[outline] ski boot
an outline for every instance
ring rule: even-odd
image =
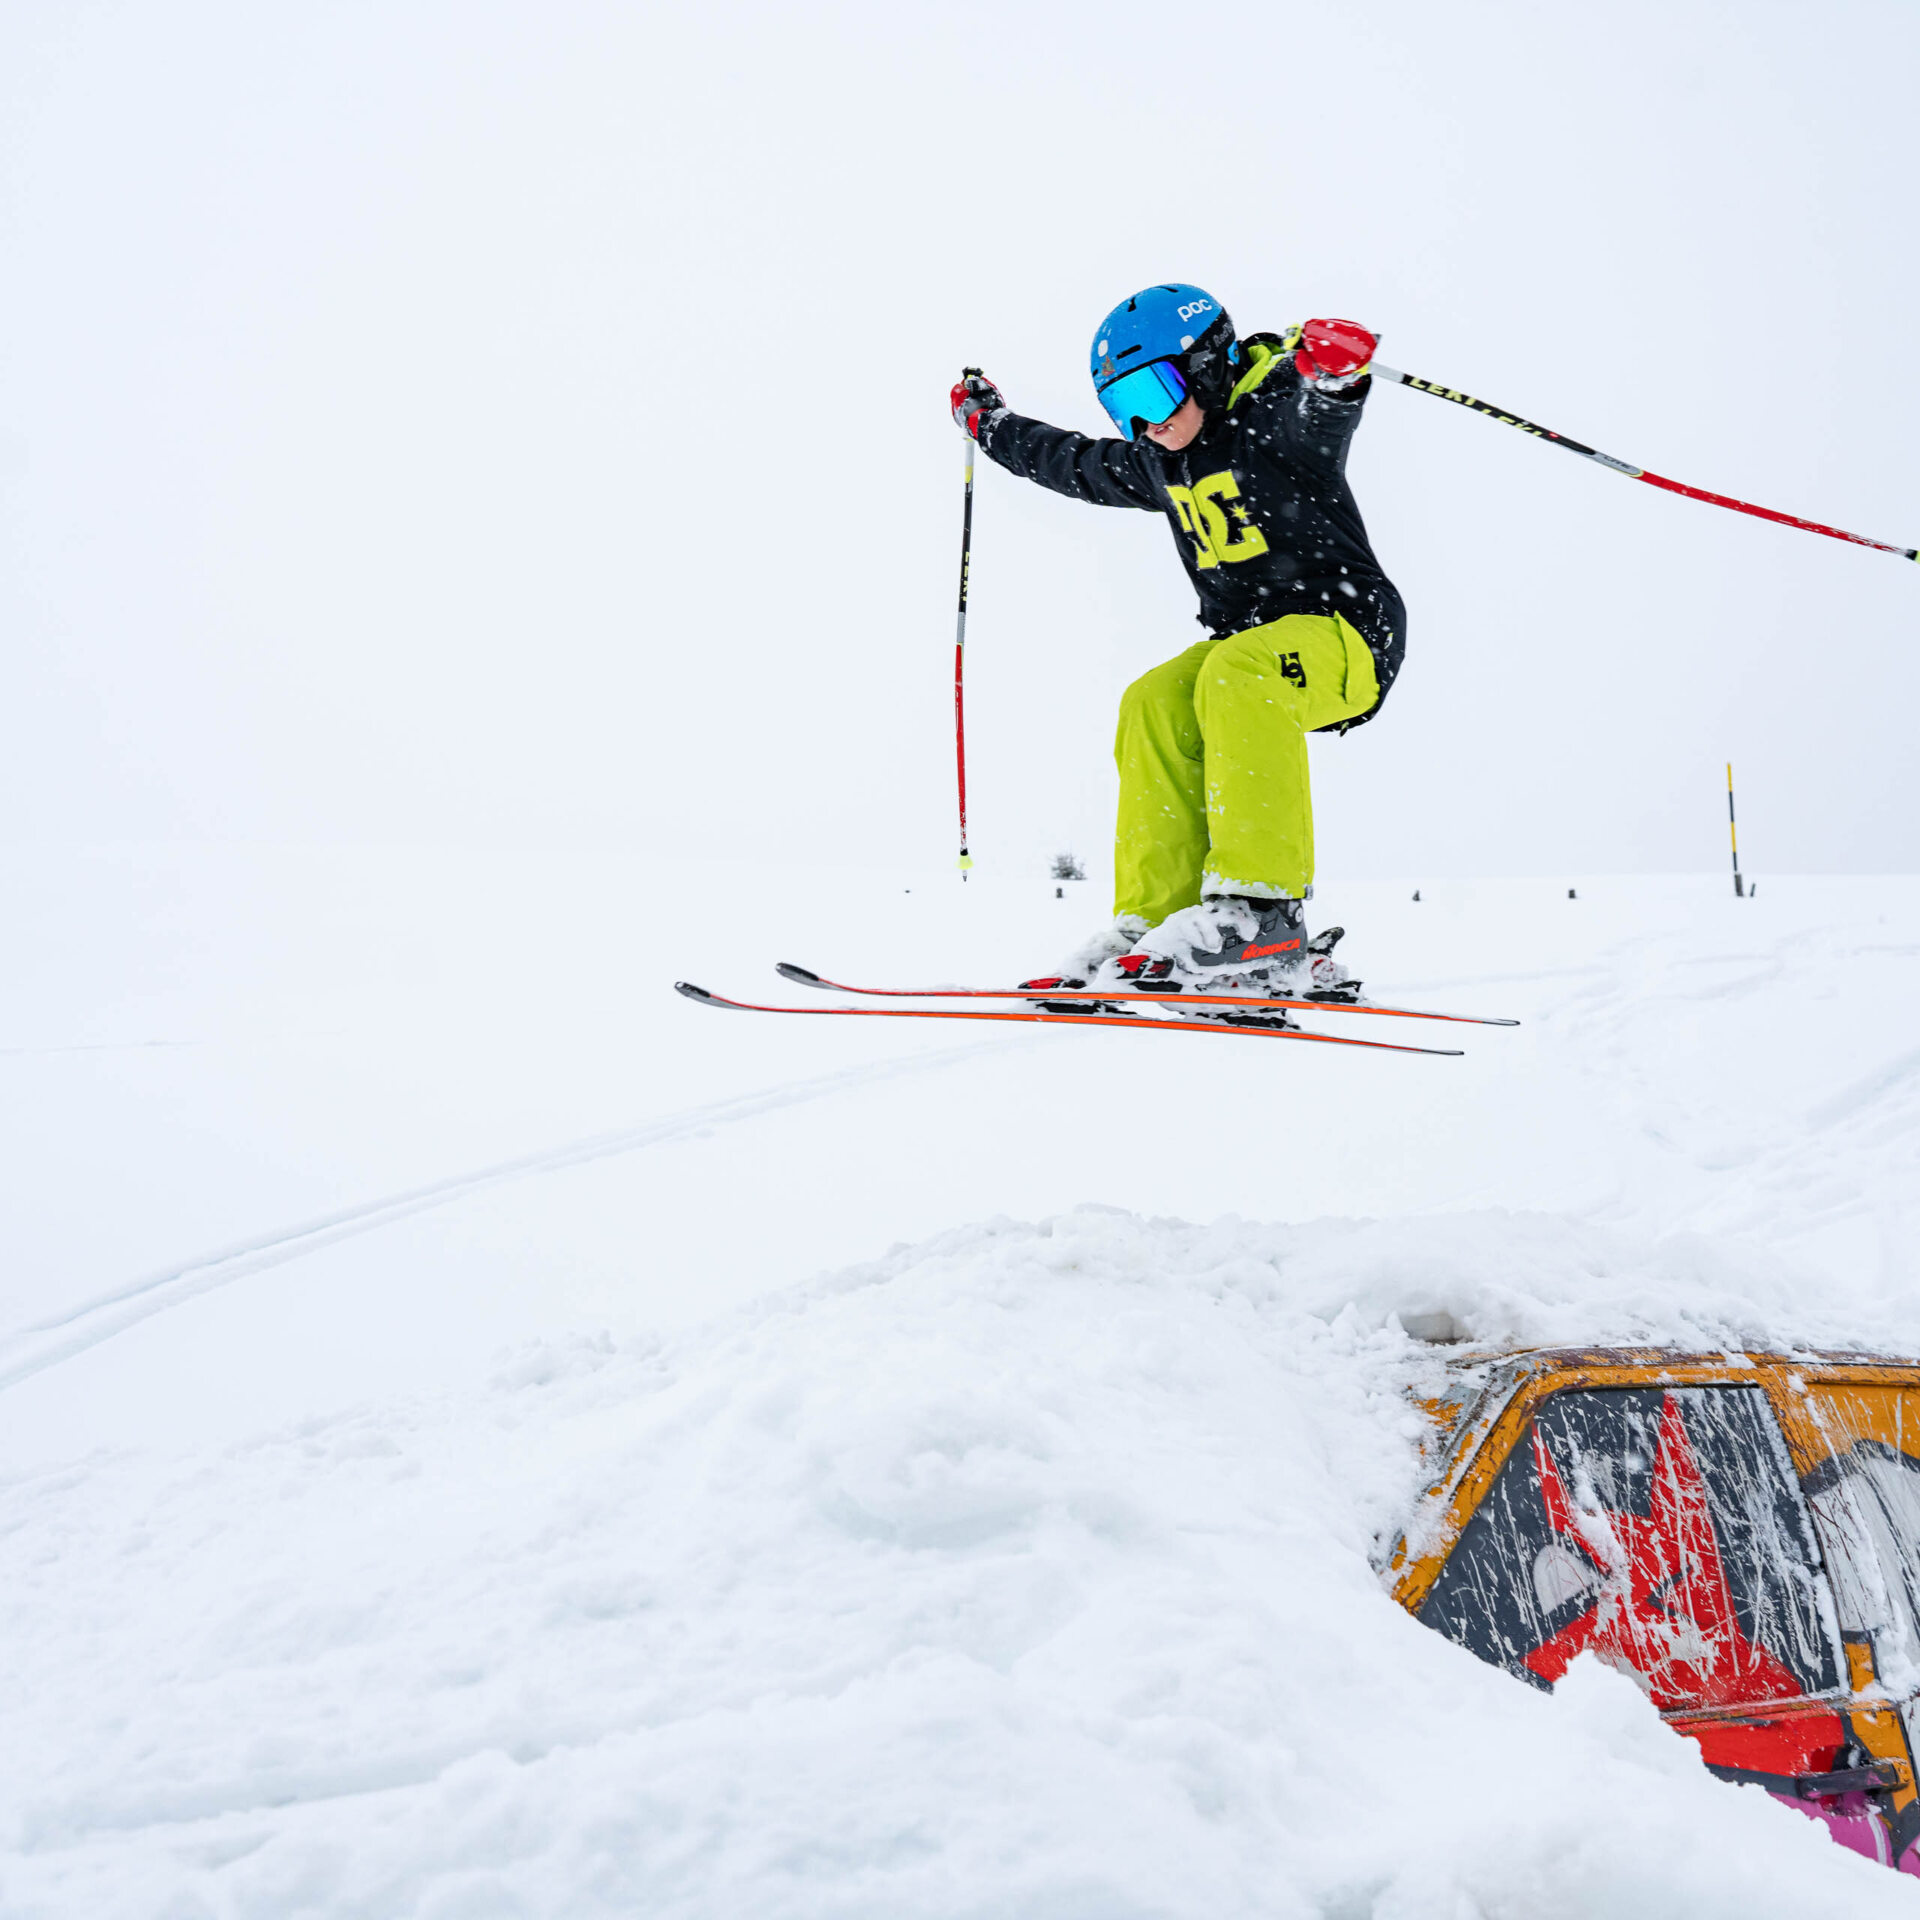
[[[1114,964],[1141,990],[1188,990],[1288,994],[1304,985],[1309,967],[1302,903],[1291,899],[1261,899],[1221,894],[1175,913],[1140,939],[1134,948]]]
[[[1217,895],[1171,916],[1112,964],[1113,969],[1141,991],[1221,991],[1339,1002],[1357,999],[1360,986],[1332,956],[1344,930],[1336,926],[1309,938],[1305,932],[1303,904],[1299,900]]]

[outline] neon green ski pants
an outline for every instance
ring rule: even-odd
[[[1136,914],[1153,924],[1209,895],[1303,898],[1315,872],[1306,733],[1364,713],[1377,702],[1379,689],[1371,652],[1355,628],[1339,615],[1293,615],[1217,640],[1206,640],[1141,676],[1122,696],[1115,752],[1121,781],[1116,850],[1116,913]]]

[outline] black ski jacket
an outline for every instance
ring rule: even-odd
[[[1148,440],[1096,439],[1003,410],[982,426],[982,445],[997,465],[1055,491],[1094,504],[1160,512],[1167,517],[1200,602],[1199,623],[1220,638],[1292,613],[1340,613],[1361,633],[1373,654],[1383,702],[1403,660],[1406,615],[1400,595],[1378,564],[1343,469],[1370,382],[1330,395],[1308,385],[1272,334],[1244,340],[1250,363],[1223,412],[1210,412],[1200,434],[1182,453],[1169,453]]]

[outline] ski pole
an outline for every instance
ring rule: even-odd
[[[968,844],[964,726],[964,651],[970,567],[971,526],[974,482],[974,438],[970,432],[966,442],[963,527],[954,666],[954,704],[959,830],[959,869],[964,883],[972,864]],[[979,369],[963,369],[963,377],[979,374]]]
[[[1745,892],[1738,863],[1737,840],[1737,828],[1735,820],[1734,790],[1730,762],[1726,766],[1730,837],[1734,891],[1737,898],[1744,897]]]
[[[1376,377],[1445,399],[1564,448],[1617,473],[1673,493],[1780,524],[1920,561],[1920,549],[1901,547],[1683,484],[1620,460],[1473,397],[1375,362],[1369,370]]]

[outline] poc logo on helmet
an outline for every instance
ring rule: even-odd
[[[1213,310],[1213,304],[1205,299],[1178,307],[1178,317],[1183,321],[1189,319],[1202,312]]]

